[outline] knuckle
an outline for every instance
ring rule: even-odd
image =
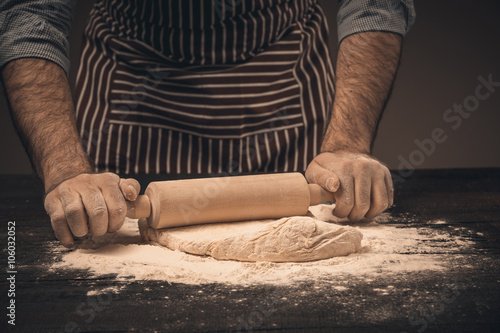
[[[357,168],[361,173],[366,174],[370,172],[371,172],[372,168],[372,164],[370,161],[362,160],[357,166]]]
[[[52,198],[48,198],[48,196],[45,200],[44,205],[44,207],[48,214],[51,215],[57,210],[56,202],[57,201]]]
[[[340,173],[345,176],[348,175],[350,175],[352,173],[353,167],[350,163],[341,163],[339,166]]]
[[[72,217],[81,213],[81,208],[79,204],[75,203],[70,203],[72,204],[68,204],[65,208],[66,215],[71,216],[73,216]]]
[[[119,206],[121,207],[114,207],[109,209],[109,216],[112,218],[118,218],[123,217],[126,211],[124,208],[124,207]]]
[[[386,172],[381,168],[377,168],[375,171],[375,176],[383,180],[385,178],[386,174]]]
[[[107,173],[103,173],[99,175],[103,178],[104,178],[105,181],[111,182],[118,183],[120,179],[118,175],[115,174],[110,172],[105,172]]]
[[[55,189],[56,195],[61,196],[69,196],[71,192],[71,187],[68,183],[70,180],[67,181],[62,183]]]
[[[96,218],[101,218],[106,216],[108,212],[107,213],[107,208],[103,206],[97,206],[93,208],[92,208],[90,212],[91,217]]]
[[[113,183],[107,183],[101,186],[102,190],[102,194],[104,198],[104,200],[108,201],[109,200],[115,201],[119,201],[123,196],[121,187],[117,184]]]
[[[306,170],[306,171],[305,175],[308,180],[313,182],[316,180],[317,170],[319,166],[317,163],[311,163]]]

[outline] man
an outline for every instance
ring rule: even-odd
[[[85,34],[75,94],[76,116],[66,76],[69,66],[67,37],[75,1],[65,0],[4,1],[0,5],[1,30],[0,35],[2,76],[13,118],[46,191],[45,205],[56,236],[66,248],[73,246],[73,237],[117,231],[124,222],[127,201],[134,201],[139,191],[139,184],[134,179],[122,179],[114,173],[234,173],[264,171],[306,171],[307,179],[336,194],[335,215],[353,220],[373,217],[393,204],[393,188],[389,170],[370,154],[378,123],[392,86],[400,58],[402,38],[413,22],[414,13],[412,0],[341,0],[338,16],[339,44],[334,100],[333,73],[327,46],[327,29],[324,13],[316,0],[218,0],[171,0],[167,1],[99,0],[94,7]]]

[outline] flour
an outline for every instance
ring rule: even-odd
[[[161,280],[171,283],[199,284],[208,283],[241,284],[291,284],[303,281],[329,281],[347,279],[351,276],[363,277],[367,280],[394,274],[427,270],[437,271],[448,269],[450,254],[472,246],[473,242],[427,227],[400,227],[382,224],[392,219],[389,213],[384,213],[372,222],[358,223],[352,226],[363,234],[362,247],[360,251],[347,256],[301,263],[243,262],[218,260],[208,257],[192,255],[158,246],[142,243],[136,220],[127,220],[122,228],[116,233],[98,237],[90,237],[83,240],[76,249],[64,252],[60,261],[56,262],[51,266],[51,270],[72,269],[84,269],[96,277],[112,274],[124,282],[136,280]],[[332,206],[319,205],[311,209],[314,215],[324,221],[347,222],[334,218],[331,214]]]
[[[120,292],[120,290],[124,288],[122,285],[122,287],[114,286],[109,286],[111,287],[107,287],[98,289],[90,290],[87,292],[87,296],[93,296],[105,294],[116,294]]]

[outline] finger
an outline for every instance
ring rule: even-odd
[[[132,178],[125,179],[121,178],[119,184],[120,188],[125,198],[130,201],[134,201],[137,197],[140,191],[140,185],[138,181]]]
[[[120,229],[124,222],[127,210],[125,199],[119,187],[114,185],[107,185],[109,186],[102,187],[101,190],[106,203],[108,214],[108,223],[107,232],[114,232]]]
[[[45,201],[45,208],[47,212],[50,216],[52,228],[56,237],[61,243],[64,247],[70,248],[74,245],[74,241],[66,220],[66,218],[62,204],[58,198],[53,198],[48,196]]]
[[[108,212],[106,203],[103,195],[100,190],[93,188],[95,189],[90,189],[81,194],[82,199],[87,215],[89,219],[89,227],[92,234],[97,236],[102,235],[106,233],[108,229]]]
[[[363,172],[354,179],[354,205],[348,217],[350,221],[358,221],[363,218],[370,207],[371,200],[370,196],[371,192],[371,179],[368,175],[368,173]]]
[[[337,176],[334,172],[324,168],[317,163],[316,161],[312,161],[308,168],[307,168],[305,176],[309,183],[314,183],[319,185],[325,189],[331,192],[336,192],[339,188],[340,182]]]
[[[85,236],[88,232],[87,217],[85,213],[83,205],[79,193],[70,191],[70,190],[62,185],[59,191],[59,196],[66,218],[67,223],[74,236],[81,237]]]
[[[388,204],[387,208],[391,207],[393,205],[394,199],[394,188],[390,171],[386,168],[385,169],[385,176],[384,178],[387,192],[388,200]]]
[[[336,203],[335,207],[333,211],[333,215],[340,218],[344,218],[348,216],[353,208],[354,202],[354,191],[353,186],[354,188],[353,179],[350,177],[346,177],[341,180],[339,189],[335,193],[335,197]]]
[[[385,176],[386,178],[385,172],[381,172],[377,173],[372,182],[371,193],[371,204],[370,209],[366,212],[365,216],[368,218],[373,218],[382,212],[388,207],[389,199],[388,197],[389,193],[386,186]]]

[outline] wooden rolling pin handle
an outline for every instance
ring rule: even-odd
[[[312,206],[325,202],[330,202],[335,201],[334,193],[328,191],[324,189],[320,186],[316,184],[309,184],[310,200],[310,206]]]
[[[127,202],[127,217],[136,219],[141,218],[148,218],[151,214],[151,203],[149,197],[145,195],[139,195],[136,200],[132,202],[128,201]]]

